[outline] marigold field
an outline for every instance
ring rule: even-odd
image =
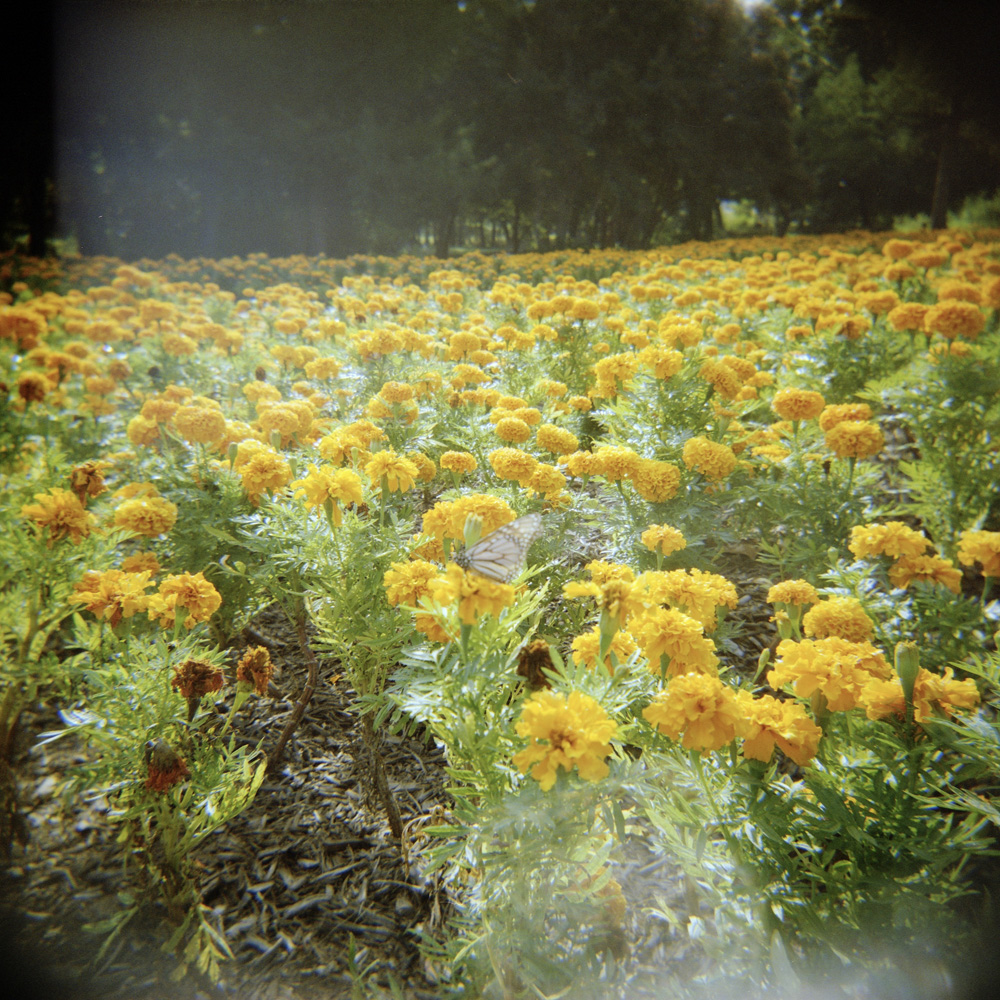
[[[31,748],[77,741],[80,765],[58,777],[58,795],[107,799],[107,830],[136,888],[94,932],[96,963],[136,913],[153,911],[178,978],[219,980],[235,959],[223,914],[201,902],[202,857],[212,834],[249,809],[263,780],[309,779],[294,733],[312,694],[335,674],[348,684],[365,734],[373,820],[414,870],[442,888],[438,919],[405,928],[422,954],[422,996],[574,996],[842,995],[956,997],[969,981],[969,958],[989,950],[998,827],[1000,495],[1000,237],[995,231],[733,239],[652,250],[495,256],[116,260],[0,258],[0,298],[0,639],[0,849],[15,860],[31,850],[18,784]],[[450,805],[424,815],[397,792],[382,747],[401,734],[444,748]],[[285,620],[298,641],[296,667],[275,676],[267,645],[249,640],[265,614]],[[342,968],[357,996],[415,995],[386,967],[369,976],[351,946]],[[246,740],[247,720],[267,716],[276,690],[297,703],[278,739]],[[663,862],[640,889],[633,877],[638,856]]]

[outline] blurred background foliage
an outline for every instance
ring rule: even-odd
[[[736,232],[816,232],[947,224],[949,210],[971,225],[1000,225],[1000,89],[988,8],[979,2],[933,7],[894,0],[475,0],[119,1],[36,0],[5,16],[9,43],[27,58],[5,62],[8,155],[0,159],[0,246],[40,254],[57,247],[124,257],[199,256],[431,252],[442,257],[455,248],[510,252],[617,246],[633,248]]]

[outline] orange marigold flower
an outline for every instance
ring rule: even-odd
[[[568,772],[575,768],[584,780],[593,782],[603,779],[609,770],[606,759],[611,753],[610,740],[617,734],[617,725],[594,698],[575,690],[566,695],[548,690],[534,692],[524,703],[520,718],[515,727],[518,737],[530,740],[529,745],[513,757],[514,764],[521,771],[539,782],[541,790],[549,791],[555,783],[560,768]]]
[[[38,532],[47,535],[47,544],[50,548],[54,543],[68,537],[73,544],[77,544],[91,533],[96,520],[85,509],[79,498],[72,492],[58,488],[53,488],[47,493],[35,494],[35,499],[39,503],[23,505],[20,512],[22,517],[33,522]]]
[[[876,454],[882,450],[885,444],[884,436],[879,426],[866,421],[846,420],[838,423],[825,433],[825,444],[839,458],[863,459]]]
[[[667,688],[659,692],[642,713],[648,722],[672,740],[679,740],[684,748],[706,752],[717,750],[734,740],[741,721],[741,709],[734,691],[716,677],[700,673],[688,673],[673,678]]]
[[[925,317],[930,307],[924,303],[908,302],[899,305],[890,311],[887,318],[890,326],[897,331],[923,331]]]
[[[972,303],[953,299],[940,302],[929,309],[924,317],[924,330],[929,333],[938,333],[949,340],[961,337],[971,340],[976,338],[985,326],[985,316],[980,307]]]

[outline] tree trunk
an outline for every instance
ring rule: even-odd
[[[932,229],[944,229],[947,225],[947,213],[950,194],[950,156],[957,132],[958,118],[954,100],[951,109],[944,123],[937,161],[930,216],[930,225]]]

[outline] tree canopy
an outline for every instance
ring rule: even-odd
[[[443,256],[455,245],[507,249],[636,246],[719,234],[721,203],[744,200],[779,231],[888,227],[897,214],[927,212],[936,226],[966,195],[996,190],[1000,163],[996,63],[968,14],[948,15],[946,27],[910,13],[913,6],[860,0],[778,0],[746,10],[734,0],[340,0],[305,3],[54,3],[36,5],[15,32],[37,49],[36,72],[9,82],[22,113],[10,136],[14,153],[0,168],[0,237],[7,245],[26,238],[37,253],[51,236],[74,236],[83,252],[126,256],[389,252],[427,248]]]

